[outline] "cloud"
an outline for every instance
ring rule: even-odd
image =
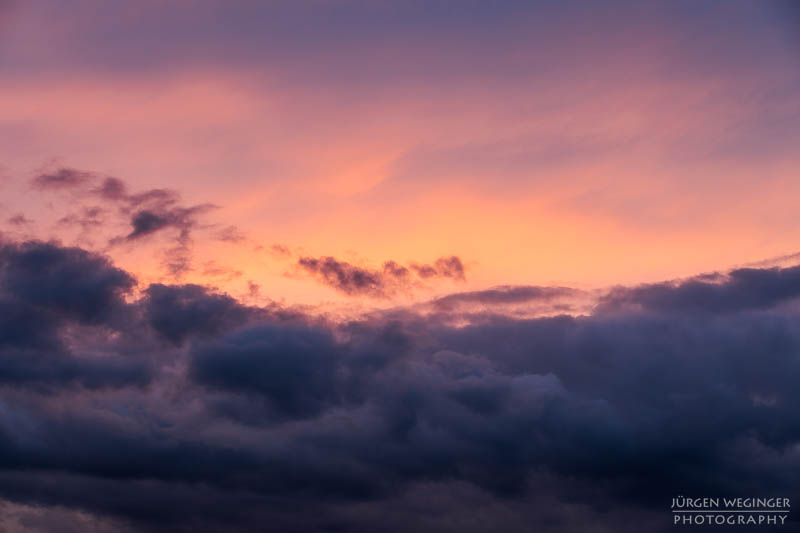
[[[800,265],[795,267],[762,269],[754,268],[744,268],[733,270],[726,275],[718,274],[707,275],[676,282],[649,284],[631,288],[620,287],[609,292],[599,303],[601,311],[619,310],[632,305],[638,306],[645,310],[662,312],[727,313],[753,309],[766,309],[800,296]]]
[[[184,243],[189,239],[191,230],[196,227],[198,215],[213,209],[212,205],[199,205],[187,208],[179,207],[168,208],[160,211],[144,209],[136,212],[131,217],[132,232],[126,236],[126,241],[133,241],[156,233],[167,228],[173,228],[179,231],[178,241]]]
[[[72,168],[63,167],[55,171],[40,174],[33,178],[31,182],[31,186],[40,190],[54,190],[74,188],[81,186],[89,182],[93,177],[92,173],[77,170]]]
[[[92,191],[95,194],[104,199],[114,201],[119,201],[128,199],[127,185],[120,179],[112,177],[108,177],[103,180],[101,184]]]
[[[133,278],[97,255],[51,243],[5,243],[0,254],[0,382],[6,392],[0,402],[0,497],[27,507],[82,510],[112,530],[121,524],[139,531],[178,531],[198,528],[245,532],[269,523],[288,531],[494,531],[499,523],[513,531],[527,531],[532,524],[552,533],[595,527],[597,531],[669,531],[669,499],[679,494],[800,496],[795,479],[800,472],[797,378],[800,374],[799,280],[794,269],[747,269],[671,283],[612,289],[592,313],[521,319],[504,313],[504,306],[576,296],[569,287],[503,287],[442,297],[448,306],[486,305],[491,318],[455,326],[439,315],[421,315],[410,308],[338,322],[276,307],[254,307],[199,285],[149,285],[138,299],[126,298]]]
[[[412,265],[412,269],[416,271],[419,276],[424,279],[436,277],[450,278],[461,281],[465,281],[465,269],[460,259],[455,256],[438,258],[433,265]]]
[[[222,265],[213,260],[204,263],[202,273],[205,276],[211,276],[221,278],[228,280],[239,278],[243,275],[243,272],[224,265]]]
[[[29,225],[33,222],[23,214],[19,213],[12,216],[7,219],[7,223],[10,225],[19,227],[20,226],[24,226]]]
[[[116,205],[122,215],[128,217],[130,228],[128,235],[114,237],[108,242],[113,246],[123,243],[137,243],[153,236],[172,230],[173,234],[172,239],[174,245],[164,250],[163,265],[169,274],[177,278],[192,268],[192,234],[199,226],[200,217],[217,208],[212,204],[202,204],[191,206],[182,206],[178,204],[180,197],[175,191],[163,189],[153,189],[134,194],[127,193],[127,185],[115,178],[107,178],[92,193]]]
[[[254,394],[266,399],[266,408],[280,417],[310,417],[341,403],[340,392],[337,388],[337,368],[341,361],[341,350],[334,342],[330,331],[320,328],[261,325],[226,337],[196,350],[192,357],[191,376],[197,382],[213,389],[218,389],[240,394]]]
[[[11,386],[43,386],[48,388],[79,385],[90,388],[119,387],[144,384],[150,379],[147,362],[111,353],[101,357],[90,356],[81,342],[75,338],[84,335],[102,338],[123,327],[129,313],[124,298],[135,285],[134,277],[111,265],[108,260],[76,248],[64,248],[54,244],[33,241],[24,244],[0,242],[0,383]]]
[[[292,252],[288,246],[280,244],[272,244],[269,249],[272,254],[278,256],[291,256]]]
[[[196,336],[214,337],[235,326],[240,326],[261,314],[256,310],[242,305],[229,296],[213,293],[208,288],[197,285],[168,286],[161,284],[152,284],[147,289],[141,303],[144,310],[144,318],[158,335],[175,344],[180,344],[189,337]]]
[[[59,316],[91,323],[101,323],[114,313],[122,304],[122,296],[131,291],[135,284],[135,279],[128,273],[111,265],[108,259],[77,248],[65,248],[53,243],[32,241],[23,243],[0,243],[0,289],[3,295],[13,301],[18,301]]]
[[[248,280],[248,295],[251,297],[256,297],[260,296],[260,285],[257,284],[251,280]]]
[[[786,254],[755,262],[744,265],[742,266],[751,267],[756,267],[760,268],[782,266],[795,266],[800,260],[800,252],[795,252],[797,253]]]
[[[130,231],[126,236],[113,239],[113,243],[136,241],[170,228],[178,231],[176,241],[182,245],[188,245],[192,230],[198,226],[198,217],[216,208],[213,204],[204,204],[189,206],[179,206],[180,196],[177,192],[166,189],[151,189],[135,194],[129,193],[127,185],[117,178],[107,177],[96,187],[90,191],[91,195],[116,205],[122,214],[129,217]],[[225,235],[232,235],[235,228],[229,227],[222,230]]]
[[[536,301],[549,301],[579,295],[581,291],[566,287],[514,286],[500,286],[484,290],[455,293],[438,298],[431,303],[438,309],[444,311],[450,311],[460,306],[477,304],[494,306],[501,305],[526,303]]]
[[[142,246],[163,235],[170,244],[161,249],[163,267],[170,276],[177,279],[193,267],[193,234],[200,229],[214,229],[219,240],[236,243],[245,241],[243,234],[234,226],[219,227],[204,222],[204,217],[217,207],[212,204],[182,205],[180,194],[171,189],[155,188],[132,193],[127,183],[119,178],[63,167],[53,172],[40,174],[31,181],[31,185],[39,191],[69,189],[71,194],[69,203],[54,227],[54,234],[59,235],[73,227],[79,231],[73,236],[75,244],[94,247],[97,240],[103,241],[107,247],[126,246]],[[21,213],[7,220],[11,226],[21,226],[29,220]],[[163,246],[163,238],[158,241]]]
[[[384,279],[380,271],[371,271],[331,257],[316,258],[306,257],[300,257],[297,264],[303,269],[315,275],[324,283],[346,294],[363,294],[380,297],[384,296],[386,288]],[[390,270],[389,276],[393,275]]]
[[[133,228],[132,232],[127,236],[127,240],[133,240],[154,233],[159,230],[174,224],[179,221],[179,217],[171,217],[167,214],[162,215],[144,210],[136,213],[131,220],[131,224]]]
[[[93,206],[82,208],[79,212],[71,213],[63,217],[59,220],[59,224],[67,226],[79,226],[85,232],[96,229],[103,224],[104,220],[103,216],[107,213],[101,207]]]
[[[407,267],[390,260],[384,263],[382,270],[375,270],[350,264],[332,257],[299,257],[297,265],[303,270],[315,276],[321,282],[347,295],[364,295],[376,298],[388,298],[400,291],[408,291],[421,279],[425,280],[433,278],[448,278],[458,281],[465,281],[465,269],[460,259],[455,256],[439,258],[433,265],[415,264]],[[412,273],[416,274],[418,279],[414,279]]]
[[[452,293],[412,305],[413,311],[439,323],[455,326],[467,324],[476,324],[496,321],[497,317],[521,319],[529,319],[568,314],[574,316],[592,313],[598,307],[598,299],[607,293],[603,291],[591,291],[561,286],[501,285],[485,289]],[[392,316],[395,310],[387,310],[385,316]]]
[[[244,233],[240,229],[235,226],[230,225],[221,229],[217,234],[217,238],[224,242],[238,243],[242,242],[246,240]]]

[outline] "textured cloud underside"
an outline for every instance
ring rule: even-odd
[[[135,278],[94,253],[31,240],[0,245],[0,462],[0,496],[9,501],[10,516],[37,514],[31,509],[62,509],[37,516],[40,521],[89,517],[98,529],[168,531],[195,527],[231,531],[259,529],[267,521],[282,530],[357,530],[486,531],[486,523],[467,518],[480,512],[492,523],[519,528],[526,518],[554,513],[550,531],[568,531],[592,523],[598,502],[615,502],[615,511],[603,519],[620,531],[631,530],[630,517],[652,520],[674,494],[730,494],[768,490],[796,496],[798,471],[800,344],[797,298],[800,293],[800,268],[744,269],[677,282],[614,289],[598,296],[590,313],[521,319],[504,313],[505,305],[537,304],[582,293],[565,287],[507,287],[449,295],[429,304],[434,311],[394,310],[339,324],[281,306],[253,307],[199,285],[153,285],[137,288]],[[453,327],[445,318],[463,308],[480,304],[466,326]],[[570,501],[568,512],[549,507]]]

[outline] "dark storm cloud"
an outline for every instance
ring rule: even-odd
[[[41,412],[32,414],[23,408],[0,417],[0,465],[5,469],[23,469],[32,471],[50,469],[114,480],[136,480],[144,478],[167,480],[200,481],[219,483],[228,479],[232,480],[251,469],[259,467],[260,459],[249,451],[166,438],[164,434],[151,434],[134,422],[127,427],[118,421],[106,421],[91,419],[74,414],[56,417]],[[27,431],[16,430],[14,422],[21,419],[29,421]],[[26,442],[34,438],[36,442]]]
[[[448,278],[458,281],[465,281],[465,269],[461,260],[455,256],[438,258],[433,265],[423,264],[413,264],[407,267],[391,260],[384,263],[382,270],[375,270],[350,264],[332,257],[299,257],[297,265],[303,270],[315,276],[321,282],[347,295],[365,295],[378,298],[390,297],[397,292],[410,290],[419,279]],[[412,272],[419,278],[414,279]]]
[[[342,362],[341,351],[333,341],[330,331],[305,327],[273,326],[261,326],[243,331],[197,349],[192,360],[191,376],[194,380],[208,387],[240,393],[250,393],[262,396],[267,400],[268,407],[282,416],[295,417],[307,417],[320,414],[324,409],[337,405],[342,401],[336,388],[338,366]]]
[[[719,275],[702,276],[680,282],[651,284],[632,288],[622,288],[614,289],[600,301],[600,310],[606,311],[622,309],[626,306],[636,305],[645,310],[668,312],[691,312],[726,313],[752,309],[765,309],[800,296],[800,266],[785,268],[772,268],[768,269],[746,268],[734,270],[725,276]]]
[[[80,347],[71,346],[68,332],[80,327],[99,328],[105,331],[122,326],[127,309],[123,296],[131,291],[136,282],[129,274],[111,265],[108,260],[77,248],[64,248],[52,243],[29,242],[25,243],[0,243],[0,383],[15,386],[37,386],[56,387],[77,384],[90,388],[115,387],[145,384],[150,377],[146,362],[110,354],[106,357],[90,357],[80,354]]]
[[[520,320],[498,312],[478,322],[454,327],[438,317],[400,310],[337,323],[275,308],[256,308],[202,286],[150,285],[137,302],[121,300],[132,279],[97,256],[47,243],[4,245],[0,309],[0,383],[0,497],[22,504],[76,508],[142,531],[218,530],[245,531],[270,523],[288,531],[493,531],[502,523],[511,531],[540,530],[556,533],[597,526],[599,531],[670,531],[669,500],[676,495],[776,495],[798,499],[800,391],[800,311],[787,300],[797,293],[795,269],[746,269],[673,283],[613,289],[593,314]],[[501,287],[443,297],[451,305],[503,305],[572,297],[571,289],[560,287]],[[66,304],[56,289],[74,295],[78,286],[91,303]],[[38,294],[31,280],[42,278],[48,291]],[[76,325],[95,331],[89,335],[69,334]],[[464,524],[443,518],[482,515]],[[395,277],[412,276],[394,263]],[[134,379],[134,361],[146,377]]]
[[[36,307],[58,315],[91,323],[99,323],[105,320],[122,305],[122,296],[130,291],[135,284],[134,278],[126,272],[113,266],[106,258],[89,253],[79,248],[64,248],[52,243],[32,241],[20,244],[0,242],[0,290],[6,298]]]
[[[66,388],[78,385],[86,389],[117,388],[146,385],[151,379],[150,369],[145,362],[119,357],[109,357],[101,359],[90,357],[83,357],[72,354],[62,346],[52,346],[40,351],[33,349],[29,344],[22,348],[7,345],[3,341],[8,340],[0,337],[0,384],[13,387],[37,390],[43,393],[61,393]],[[11,321],[0,320],[0,328],[6,329],[15,326],[18,317],[12,317]],[[28,316],[26,318],[40,318]]]
[[[229,296],[214,293],[205,287],[196,285],[169,286],[161,284],[152,284],[148,288],[142,301],[145,319],[158,335],[175,344],[180,344],[190,336],[199,336],[214,337],[225,331],[244,324],[262,314],[258,310],[244,306]]]

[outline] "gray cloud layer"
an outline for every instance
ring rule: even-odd
[[[588,315],[517,319],[488,310],[466,327],[452,327],[436,317],[396,311],[343,323],[332,323],[280,307],[254,308],[198,285],[150,285],[136,301],[129,298],[135,279],[100,256],[51,243],[2,243],[0,256],[0,497],[21,507],[41,505],[40,531],[59,531],[57,518],[70,510],[89,512],[108,531],[254,530],[267,527],[283,531],[507,531],[670,531],[668,504],[674,495],[798,495],[800,339],[797,300],[800,267],[744,270],[673,283],[614,289]],[[450,296],[450,301],[500,302],[559,297],[569,288],[502,288]]]

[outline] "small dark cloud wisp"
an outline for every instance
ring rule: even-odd
[[[93,175],[89,172],[81,171],[71,168],[64,167],[53,171],[39,174],[31,180],[31,186],[36,189],[41,190],[59,190],[75,188],[88,183],[93,179]]]
[[[10,217],[5,221],[12,226],[18,227],[27,226],[33,222],[23,214],[21,212]]]
[[[95,173],[63,167],[52,171],[40,174],[31,180],[31,187],[39,191],[68,190],[71,194],[66,213],[57,222],[57,228],[63,230],[74,228],[78,229],[77,242],[83,245],[93,245],[98,235],[104,235],[106,246],[139,246],[157,238],[162,246],[167,243],[162,250],[164,268],[172,276],[177,278],[193,268],[192,263],[193,234],[200,228],[216,230],[218,240],[236,243],[244,241],[245,237],[238,228],[229,225],[221,229],[204,221],[206,215],[217,208],[212,204],[183,205],[179,194],[174,190],[157,188],[136,192],[131,192],[128,184],[116,177],[103,177]],[[7,220],[7,224],[19,227],[28,222],[23,213]],[[113,228],[116,234],[103,233],[101,228]],[[122,227],[127,226],[127,231],[121,232]]]
[[[315,277],[322,283],[331,287],[344,294],[367,296],[375,298],[388,298],[400,291],[407,291],[419,284],[420,280],[430,280],[436,278],[447,278],[457,281],[465,281],[465,268],[460,258],[454,256],[438,258],[433,264],[413,264],[407,267],[391,260],[384,263],[381,271],[358,266],[332,257],[300,257],[297,262],[299,268]]]

